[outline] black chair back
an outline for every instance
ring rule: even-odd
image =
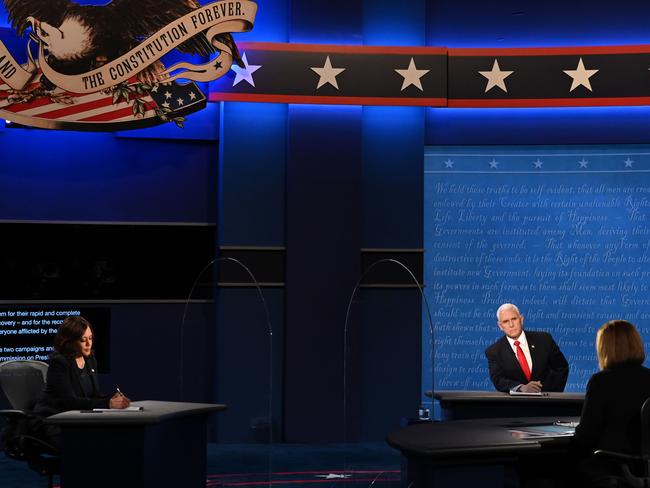
[[[645,459],[650,458],[650,397],[644,401],[644,402],[641,408],[641,456]]]
[[[47,363],[31,360],[15,360],[0,363],[0,385],[12,408],[26,412],[31,412],[43,391],[48,367]]]

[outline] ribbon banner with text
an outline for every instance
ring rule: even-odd
[[[234,61],[241,63],[232,34],[252,30],[258,5],[248,0],[227,1],[221,0],[196,8],[193,3],[181,2],[159,6],[152,2],[143,2],[138,12],[127,12],[124,5],[92,7],[92,12],[80,8],[70,12],[53,12],[44,7],[30,12],[28,7],[11,4],[6,8],[20,35],[24,25],[31,25],[29,39],[25,45],[27,64],[21,64],[0,40],[0,116],[16,123],[44,128],[94,130],[118,130],[170,121],[182,125],[183,115],[204,108],[207,99],[194,82],[211,82],[227,73]],[[199,64],[181,62],[169,67],[163,65],[160,58],[176,49],[206,58]],[[122,33],[114,38],[100,32],[106,30]],[[38,44],[37,58],[30,46],[33,41]],[[178,78],[188,81],[183,84],[175,83]],[[213,52],[219,52],[214,58],[206,55]]]

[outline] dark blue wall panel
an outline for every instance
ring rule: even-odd
[[[420,379],[421,359],[413,352],[420,349],[421,327],[421,297],[418,289],[390,289],[361,289],[356,295],[352,304],[348,326],[348,352],[346,382],[347,419],[346,426],[347,441],[383,441],[387,432],[398,428],[410,418],[415,418],[422,390],[431,390],[430,384],[422,387]]]
[[[278,246],[284,244],[284,204],[286,143],[286,122],[287,106],[282,104],[227,103],[222,104],[222,126],[219,177],[219,244],[224,245],[235,245]]]
[[[270,323],[268,323],[265,309],[257,289],[220,289],[217,296],[217,319],[215,325],[212,346],[216,352],[215,369],[216,374],[213,388],[215,401],[229,405],[228,411],[217,419],[215,437],[221,442],[268,442],[271,427],[276,441],[281,439],[282,425],[282,391],[284,327],[284,290],[279,288],[263,290],[264,299],[268,308]]]
[[[424,109],[417,107],[363,107],[363,220],[362,224],[363,248],[422,248],[422,178],[424,134]]]
[[[426,0],[412,0],[400,4],[399,13],[396,14],[396,3],[390,0],[363,0],[363,39],[364,45],[392,46],[424,46],[426,41],[426,29],[427,19],[426,12],[427,4]]]
[[[345,0],[313,0],[308,2],[291,2],[290,11],[291,15],[290,34],[289,40],[293,43],[317,43],[340,44],[362,44],[361,24],[363,14],[361,1],[352,2]]]
[[[583,107],[579,108],[526,108],[510,109],[429,108],[426,112],[426,145],[498,144],[556,144],[645,143],[650,141],[650,136],[647,129],[650,122],[650,107]]]
[[[475,0],[462,2],[427,0],[428,45],[454,47],[504,47],[596,45],[644,44],[650,42],[650,37],[645,20],[650,12],[650,5],[642,0],[634,0],[620,4],[606,0],[587,1],[583,0],[573,1],[523,2],[515,0],[507,0],[494,3]]]
[[[14,220],[145,221],[178,222],[215,222],[216,165],[217,149],[214,142],[196,143],[156,140],[119,140],[113,134],[62,132],[56,132],[33,129],[11,129],[0,133],[0,144],[3,148],[0,163],[0,218]]]
[[[361,127],[361,107],[293,106],[289,109],[287,177],[287,263],[285,391],[285,432],[288,441],[333,441],[342,439],[342,346],[345,309],[359,273],[360,223]]]

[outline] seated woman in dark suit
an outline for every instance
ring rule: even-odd
[[[81,316],[66,317],[59,328],[54,341],[54,351],[50,356],[45,388],[42,396],[36,404],[33,413],[40,418],[71,410],[87,410],[95,408],[127,408],[131,401],[119,392],[110,397],[100,393],[97,375],[97,363],[93,353],[93,330],[91,324]],[[59,427],[45,424],[37,418],[34,428],[35,435],[42,438],[57,448],[60,447],[60,432]]]
[[[650,397],[650,370],[641,365],[645,359],[644,343],[634,325],[624,320],[612,320],[603,325],[597,332],[596,345],[598,361],[601,371],[593,375],[588,382],[580,421],[573,439],[573,447],[578,458],[576,468],[577,474],[584,486],[594,486],[598,479],[620,473],[620,468],[600,458],[595,458],[592,454],[596,449],[601,449],[633,454],[640,454],[641,407],[645,400]]]

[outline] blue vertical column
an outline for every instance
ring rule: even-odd
[[[287,247],[285,421],[286,439],[290,442],[327,442],[340,441],[342,437],[342,377],[343,328],[347,303],[359,273],[360,219],[361,130],[361,106],[290,106],[289,115],[289,138],[287,172]]]
[[[222,103],[217,222],[218,243],[221,256],[233,255],[252,271],[258,281],[264,281],[263,270],[273,266],[268,260],[268,248],[282,254],[285,243],[285,176],[287,108],[286,104],[228,103]],[[215,371],[215,400],[230,405],[227,414],[217,418],[217,439],[222,442],[265,442],[269,428],[274,428],[276,440],[281,427],[283,323],[284,319],[284,288],[276,286],[261,288],[269,310],[273,335],[271,339],[263,305],[251,279],[233,261],[220,261],[214,269],[221,269],[221,275],[241,277],[239,285],[220,285],[217,295],[217,313],[214,342],[216,346]],[[273,401],[271,419],[268,414],[269,394]],[[271,392],[269,383],[272,370],[274,379]]]
[[[347,302],[359,272],[361,151],[362,108],[357,106],[290,105],[288,118],[287,199],[286,227],[287,261],[284,421],[286,441],[291,442],[325,442],[340,441],[343,435],[342,400],[342,376],[343,327]],[[361,2],[345,0],[314,0],[307,2],[293,2],[291,10],[291,43],[359,44],[361,39]],[[319,78],[314,74],[314,91]]]
[[[285,209],[287,117],[287,104],[280,104],[220,102],[220,122],[217,221],[217,241],[222,254],[234,253],[251,270],[272,268],[275,263],[268,261],[270,255],[283,256],[285,245]],[[229,404],[229,411],[216,419],[216,438],[223,442],[268,442],[268,427],[274,428],[276,441],[282,428],[282,377],[284,322],[284,290],[282,286],[262,287],[270,315],[273,336],[271,345],[265,313],[257,291],[250,283],[219,287],[216,298],[217,313],[213,341],[215,348],[213,384],[214,400]],[[254,29],[251,33],[234,35],[236,42],[249,41],[286,42],[288,38],[288,0],[258,2],[259,7]],[[233,262],[222,262],[217,266],[226,272],[248,279]],[[268,398],[273,400],[272,418],[268,418]],[[273,391],[269,390],[271,368],[273,372]],[[249,55],[248,62],[257,64]],[[270,281],[283,281],[279,278]]]
[[[387,431],[396,428],[405,417],[415,416],[422,391],[430,389],[421,385],[421,349],[422,306],[419,289],[391,286],[390,280],[381,283],[381,276],[396,276],[413,284],[406,271],[391,262],[379,265],[370,272],[379,278],[368,275],[369,281],[382,286],[362,290],[359,299],[360,330],[355,334],[359,350],[356,354],[359,381],[364,385],[356,390],[355,407],[359,413],[356,428],[350,435],[360,440],[382,440]],[[423,230],[423,174],[425,119],[425,107],[367,107],[363,107],[362,227],[362,249],[365,263],[372,263],[381,258],[392,258],[407,262],[417,278],[418,274],[417,264],[422,262]],[[398,11],[390,0],[364,0],[363,40],[365,45],[424,46],[426,37],[426,0],[409,0],[401,3]]]

